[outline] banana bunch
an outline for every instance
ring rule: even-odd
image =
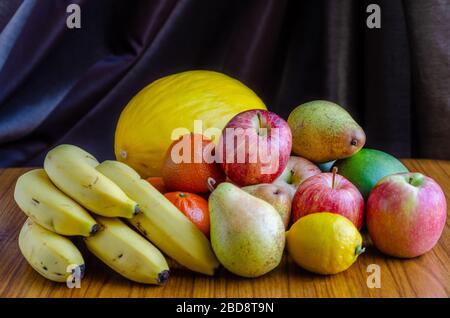
[[[220,265],[213,252],[209,241],[204,234],[169,201],[158,191],[146,181],[140,178],[137,172],[127,165],[121,162],[115,161],[105,161],[96,167],[96,169],[112,180],[123,189],[125,193],[140,204],[141,213],[132,218],[127,220],[131,224],[166,254],[182,265],[191,270],[213,276],[215,269]]]
[[[122,276],[137,282],[151,284],[164,284],[169,276],[169,268],[165,258],[158,249],[189,269],[212,276],[219,264],[213,252],[209,241],[200,230],[160,193],[126,164],[114,161],[106,161],[100,164],[92,155],[80,148],[72,145],[60,145],[50,151],[44,160],[44,169],[31,170],[18,178],[14,193],[15,202],[28,217],[19,235],[19,248],[30,265],[43,276],[53,281],[67,282],[76,275],[81,278],[85,270],[84,260],[80,252],[67,236],[81,236],[89,251]],[[147,240],[126,224],[134,226]]]

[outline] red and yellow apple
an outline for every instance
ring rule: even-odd
[[[304,181],[310,177],[317,174],[321,173],[320,168],[310,161],[304,158],[296,156],[291,156],[288,162],[286,167],[282,173],[272,184],[280,185],[284,187],[288,190],[291,195],[291,199],[292,199],[299,185]]]
[[[292,135],[287,122],[273,112],[259,110],[249,110],[238,114],[231,119],[223,130],[217,150],[219,153],[215,155],[220,159],[223,170],[230,180],[241,186],[252,185],[262,183],[271,183],[282,173],[286,166],[290,155],[292,143]]]
[[[303,182],[298,188],[292,203],[292,218],[294,223],[301,217],[312,213],[323,212],[325,211],[342,215],[352,221],[356,228],[360,229],[363,223],[364,217],[364,200],[358,189],[349,181],[341,175],[336,174],[337,169],[334,169],[333,173],[322,173],[312,176]]]
[[[367,205],[367,225],[370,236],[374,244],[381,252],[395,257],[408,258],[419,256],[433,248],[440,238],[446,221],[446,200],[443,192],[437,183],[432,179],[420,173],[399,173],[382,178],[370,192]]]
[[[273,206],[278,212],[284,224],[286,229],[287,229],[290,220],[291,210],[292,197],[288,189],[283,186],[279,185],[273,184],[260,184],[243,187],[241,188],[246,192],[267,202]]]

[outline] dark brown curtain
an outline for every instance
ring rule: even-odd
[[[450,0],[386,0],[382,1],[338,0],[291,1],[287,0],[190,0],[132,1],[112,0],[80,1],[48,0],[2,0],[0,6],[0,166],[32,165],[41,164],[45,152],[54,145],[63,142],[81,145],[100,159],[113,158],[113,135],[116,122],[122,108],[141,88],[161,76],[189,69],[208,69],[220,71],[239,79],[256,91],[270,109],[286,118],[295,106],[313,99],[329,99],[346,107],[365,129],[368,138],[366,146],[381,149],[401,157],[422,157],[450,159]],[[83,28],[70,30],[66,26],[66,6],[71,3],[80,3]],[[381,7],[381,29],[369,29],[366,25],[366,8],[372,2]]]

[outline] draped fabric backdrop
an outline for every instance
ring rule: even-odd
[[[345,107],[364,128],[367,135],[367,146],[384,150],[401,157],[425,157],[450,159],[450,0],[325,1],[275,0],[163,0],[159,1],[89,0],[1,0],[0,6],[0,166],[40,165],[48,148],[60,143],[71,143],[84,147],[100,159],[113,158],[114,129],[121,110],[140,89],[161,76],[190,69],[208,69],[223,72],[242,81],[256,92],[269,108],[286,118],[295,106],[313,99],[329,99]],[[366,6],[375,2],[381,6],[381,29],[366,28]],[[81,29],[67,29],[66,24],[66,8],[72,2],[81,6]]]

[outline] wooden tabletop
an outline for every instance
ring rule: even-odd
[[[450,297],[450,218],[448,217],[441,239],[435,248],[423,256],[408,260],[395,259],[381,254],[373,247],[365,234],[367,250],[350,269],[342,273],[331,276],[316,275],[303,270],[294,264],[286,255],[278,268],[265,276],[255,279],[246,279],[235,276],[222,269],[216,277],[209,277],[191,272],[171,263],[171,276],[166,286],[151,286],[131,282],[115,273],[82,248],[88,269],[79,289],[70,289],[64,284],[54,283],[43,278],[30,267],[20,253],[17,242],[19,231],[26,217],[16,205],[13,199],[14,184],[18,176],[29,169],[23,168],[0,169],[0,297]],[[412,171],[419,171],[435,179],[443,189],[448,203],[450,196],[450,161],[422,160],[407,159],[402,161]],[[367,269],[370,264],[378,264],[381,271],[381,288],[369,288],[366,283],[369,275]]]

